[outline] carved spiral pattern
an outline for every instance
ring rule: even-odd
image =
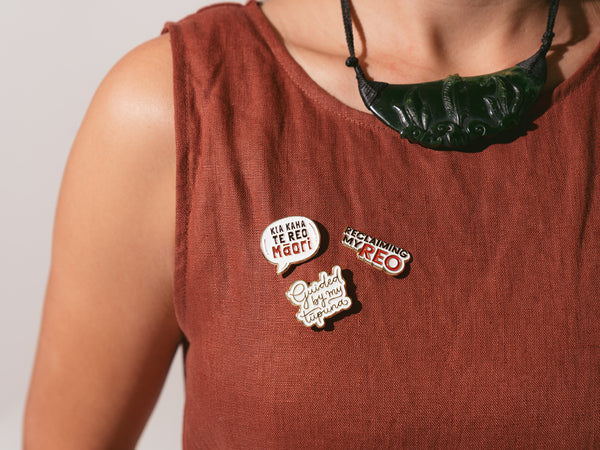
[[[467,145],[515,126],[537,97],[543,83],[517,66],[497,73],[479,77],[462,78],[455,75],[441,81],[412,85],[389,85],[384,89],[371,109],[384,122],[401,133],[407,139],[431,148],[454,148]]]
[[[410,125],[412,126],[408,126],[402,130],[401,134],[408,139],[414,141],[420,141],[423,137],[426,131],[426,130],[420,127],[415,125]]]
[[[473,120],[467,127],[467,132],[470,136],[474,136],[483,137],[487,135],[488,131],[488,127],[486,123],[482,121]]]

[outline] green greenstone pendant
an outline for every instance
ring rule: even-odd
[[[545,80],[536,76],[519,66],[514,67],[487,75],[462,78],[457,75],[452,75],[442,80],[424,83],[403,85],[378,83],[365,80],[375,91],[371,98],[364,100],[370,110],[382,121],[412,142],[435,149],[466,147],[484,138],[495,135],[516,125],[538,97]]]
[[[342,13],[349,54],[346,65],[355,69],[359,91],[365,105],[377,118],[412,142],[430,148],[442,150],[462,149],[469,150],[492,142],[490,138],[516,126],[537,99],[545,82],[547,73],[546,55],[552,44],[554,23],[558,8],[559,0],[550,0],[547,25],[542,38],[542,45],[533,56],[510,68],[490,74],[463,78],[458,75],[452,75],[442,80],[415,84],[390,84],[367,79],[355,55],[351,14],[349,0],[341,0]]]

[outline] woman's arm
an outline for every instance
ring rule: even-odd
[[[182,336],[175,319],[172,301],[175,207],[175,146],[170,45],[168,36],[162,36],[135,49],[113,68],[96,93],[72,148],[62,183],[55,221],[52,259],[38,348],[26,411],[24,443],[27,449],[110,449],[133,448],[151,412]]]

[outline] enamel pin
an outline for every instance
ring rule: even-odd
[[[308,260],[316,254],[320,245],[320,236],[317,225],[311,220],[305,217],[299,216],[291,216],[276,221],[270,224],[264,231],[261,238],[261,249],[266,259],[271,263],[277,266],[277,274],[281,274],[285,272],[291,264],[297,264]]]
[[[290,288],[286,293],[287,298],[295,305],[300,308],[296,315],[297,320],[307,327],[311,327],[315,325],[320,328],[324,326],[324,319],[331,317],[338,313],[351,307],[351,299],[347,296],[345,279],[344,281],[340,266],[333,266],[331,276],[325,272],[320,272],[318,281],[313,282],[309,285],[305,282],[301,280],[294,282]]]
[[[344,232],[342,240],[343,245],[357,252],[357,257],[361,260],[386,273],[394,276],[400,274],[405,268],[407,263],[411,258],[410,253],[403,249],[373,237],[354,229],[351,227],[347,227]]]

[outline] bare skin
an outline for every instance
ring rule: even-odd
[[[52,261],[38,350],[25,419],[25,449],[120,449],[133,448],[154,405],[181,337],[172,306],[174,235],[174,147],[173,108],[169,37],[161,37],[138,48],[119,62],[102,83],[87,113],[70,154],[61,189],[54,228]]]
[[[465,76],[484,74],[507,68],[534,54],[539,48],[546,25],[548,6],[547,1],[515,0],[461,0],[457,1],[437,0],[415,2],[355,0],[352,3],[356,52],[362,67],[372,79],[394,83],[415,83],[440,79],[455,73]],[[341,17],[339,1],[306,0],[302,2],[291,0],[270,0],[263,5],[263,11],[278,32],[287,49],[313,80],[341,102],[356,109],[366,111],[357,90],[354,72],[343,64],[348,54]],[[549,69],[547,89],[552,88],[571,75],[583,64],[600,40],[600,2],[562,0],[556,22],[553,49],[548,55]]]
[[[25,417],[25,449],[133,449],[155,403],[174,354],[182,338],[172,306],[175,208],[175,145],[170,44],[168,36],[162,36],[133,50],[109,73],[93,99],[74,144],[63,179],[54,230],[52,263],[37,356]],[[358,56],[371,77],[389,82],[408,83],[442,78],[449,74],[473,75],[500,70],[524,59],[536,51],[546,22],[547,3],[529,0],[437,0],[414,2],[387,0],[354,0],[356,24],[362,31],[356,34]],[[343,103],[360,110],[365,110],[357,91],[353,71],[343,65],[347,55],[338,0],[269,0],[262,8],[294,58],[318,84]],[[550,88],[574,73],[600,41],[600,16],[598,2],[563,2],[557,21],[555,44],[550,56]]]

